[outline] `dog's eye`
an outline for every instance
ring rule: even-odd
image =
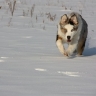
[[[75,27],[70,31],[72,32],[77,30],[77,26],[75,29]]]
[[[64,28],[64,32],[66,33],[67,31],[68,30]]]
[[[72,29],[71,32],[75,31],[76,30]]]
[[[65,34],[67,31],[67,29],[63,28],[60,30]]]

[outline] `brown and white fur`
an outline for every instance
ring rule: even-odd
[[[58,25],[58,29],[56,39],[56,44],[59,50],[63,55],[68,56],[72,55],[74,52],[78,54],[76,55],[82,55],[84,49],[87,36],[88,30],[86,21],[84,20],[80,14],[73,12],[69,14],[65,14],[62,16]],[[69,44],[68,45],[68,47],[66,50],[63,45],[65,43]]]

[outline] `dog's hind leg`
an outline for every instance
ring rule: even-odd
[[[78,44],[77,51],[77,55],[82,55],[82,54],[84,50],[86,39],[83,39],[79,41]]]

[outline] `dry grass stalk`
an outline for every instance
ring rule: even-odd
[[[35,8],[35,4],[34,3],[31,9],[31,18],[33,16],[34,8]]]
[[[52,16],[50,13],[51,12],[47,13],[46,14],[48,19],[50,19],[50,21],[54,21],[56,17],[56,14]]]
[[[36,21],[37,23],[37,19],[38,19],[36,14]]]
[[[8,28],[11,24],[12,18],[10,18],[8,24]]]
[[[8,3],[11,14],[13,17],[14,9],[15,11],[16,0],[14,0],[12,5],[12,2],[10,2]]]
[[[24,11],[26,10],[23,10],[23,16],[28,16],[29,14],[29,8],[28,10]]]
[[[0,10],[2,7],[3,6],[0,6]]]
[[[82,15],[82,10],[79,10],[81,15]]]
[[[45,30],[45,26],[43,26],[43,30]]]

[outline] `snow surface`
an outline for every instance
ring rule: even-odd
[[[11,13],[8,4],[9,0],[0,0],[0,6],[2,6],[0,10],[0,96],[96,96],[96,31],[95,33],[96,27],[96,0],[17,0],[16,6],[13,17],[12,18]],[[58,50],[55,43],[57,30],[57,26],[56,26],[60,18],[63,14],[74,11],[78,12],[84,17],[88,24],[88,36],[85,49],[82,57],[75,57],[67,58],[62,55]],[[49,11],[52,16],[56,16],[56,17],[53,21],[48,18],[48,15]],[[35,5],[32,17],[31,16],[31,10],[34,5]]]

